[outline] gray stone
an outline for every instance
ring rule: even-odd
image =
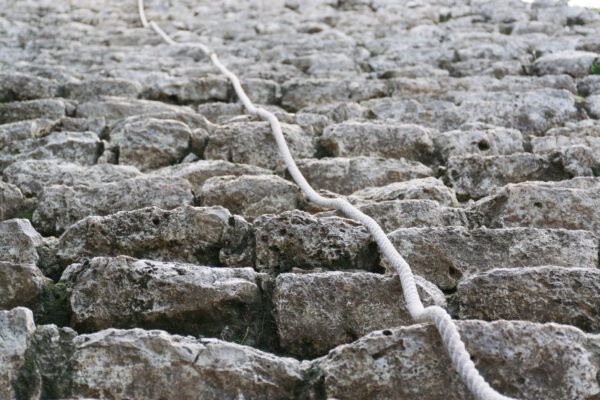
[[[33,221],[36,227],[43,233],[48,234],[61,233],[71,225],[87,216],[94,215],[104,216],[119,211],[126,211],[151,206],[155,206],[165,209],[170,209],[193,203],[193,197],[190,184],[183,179],[154,177],[141,177],[106,183],[99,183],[89,186],[68,187],[64,185],[54,185],[46,187],[39,198],[38,206],[33,215]]]
[[[173,102],[181,104],[215,101],[228,101],[229,96],[230,85],[226,77],[222,76],[210,76],[212,77],[194,78],[177,78],[161,79],[153,83],[145,89],[142,95],[145,99]]]
[[[0,73],[0,102],[30,100],[35,99],[55,97],[58,88],[58,84],[52,80],[28,75],[20,73]]]
[[[468,207],[469,218],[477,225],[492,227],[511,227],[524,226],[546,228],[584,229],[600,234],[600,219],[597,211],[600,206],[600,178],[580,178],[557,182],[527,182],[515,184],[508,184],[491,195]]]
[[[18,187],[10,183],[0,181],[0,221],[19,217],[27,211],[29,203],[21,191]]]
[[[481,321],[457,321],[457,325],[476,366],[487,381],[502,394],[516,398],[550,398],[559,400],[593,399],[600,391],[596,376],[598,366],[586,335],[576,328],[554,324],[543,325],[522,321],[499,321],[490,323]],[[403,398],[463,400],[472,396],[453,368],[439,337],[439,333],[432,324],[391,329],[375,332],[351,344],[336,348],[326,357],[317,361],[322,373],[326,398],[347,399],[365,398],[372,399],[396,399]]]
[[[542,75],[568,74],[576,78],[580,78],[588,75],[591,64],[598,58],[598,53],[579,51],[561,51],[555,53],[547,54],[537,59],[532,66],[535,74]]]
[[[66,107],[65,102],[59,99],[39,99],[37,100],[32,100],[7,103],[0,103],[0,124],[4,124],[8,123],[40,118],[57,119],[66,115]]]
[[[593,268],[571,268],[543,266],[518,269],[496,269],[472,276],[461,281],[457,287],[456,297],[459,307],[459,315],[461,319],[472,319],[495,320],[501,319],[514,320],[526,320],[534,322],[553,322],[576,326],[583,330],[596,332],[600,331],[600,270]]]
[[[176,111],[191,112],[191,109],[171,105],[156,101],[143,100],[126,98],[113,97],[102,100],[95,100],[79,104],[76,112],[76,116],[82,118],[96,118],[105,120],[107,122],[113,122],[131,116],[155,113],[178,112]]]
[[[433,139],[436,150],[445,161],[452,156],[462,156],[476,154],[484,156],[503,155],[522,152],[524,151],[522,134],[517,130],[500,127],[484,124],[471,124],[463,127],[459,130],[455,130],[434,135]]]
[[[25,140],[39,138],[48,134],[53,129],[55,122],[48,119],[32,119],[30,120],[22,121],[4,124],[0,125],[0,150],[10,149],[14,144],[15,142],[19,142]]]
[[[122,79],[105,78],[101,79],[88,79],[77,82],[70,82],[64,85],[64,96],[68,98],[75,99],[81,102],[100,99],[105,96],[129,97],[134,98],[138,97],[142,90],[142,85],[138,82]]]
[[[297,160],[298,167],[314,189],[324,189],[342,194],[349,194],[366,187],[381,186],[395,182],[427,177],[434,175],[433,170],[418,162],[401,159],[387,159],[376,157],[355,157],[349,158],[338,157],[334,158],[310,159]]]
[[[509,183],[515,183],[533,180],[551,181],[565,179],[571,177],[564,170],[559,160],[555,160],[550,157],[527,153],[516,153],[511,155],[487,156],[474,155],[463,157],[450,157],[447,164],[446,176],[448,183],[453,189],[460,200],[473,199],[479,199],[492,193],[495,188],[504,186]]]
[[[328,155],[335,157],[372,156],[388,158],[405,158],[415,160],[427,161],[432,157],[433,147],[431,136],[431,131],[416,125],[398,125],[367,122],[358,122],[352,121],[330,126],[325,129],[320,139],[320,144]]]
[[[600,119],[600,95],[590,95],[592,96],[588,96],[585,100],[584,106],[590,117],[596,119]]]
[[[0,153],[0,170],[17,161],[33,159],[40,160],[58,159],[83,165],[90,165],[95,164],[103,150],[103,143],[94,132],[54,132],[46,136],[39,138],[15,142],[3,149]]]
[[[280,343],[284,350],[297,357],[312,358],[323,355],[338,345],[350,342],[375,330],[412,324],[412,319],[406,308],[399,278],[395,275],[384,275],[362,272],[351,273],[343,272],[297,274],[289,273],[278,275],[273,296],[274,309]],[[444,307],[446,303],[443,293],[431,283],[417,277],[421,297],[425,305],[435,304]]]
[[[140,329],[124,330],[109,329],[100,332],[76,337],[73,341],[74,347],[69,363],[72,373],[72,382],[66,398],[97,397],[121,397],[125,395],[137,398],[147,398],[159,395],[165,399],[196,398],[211,400],[230,398],[274,399],[293,398],[300,390],[306,375],[305,368],[295,359],[278,357],[249,347],[214,339],[195,339],[191,337],[172,336],[160,331],[145,331]]]
[[[17,263],[0,261],[0,309],[10,309],[14,307],[22,306],[32,308],[36,305],[44,286],[52,281],[45,277],[38,267],[33,264]]]
[[[264,271],[274,274],[291,271],[295,268],[333,270],[346,269],[360,269],[370,271],[376,270],[379,256],[375,244],[366,228],[354,221],[337,217],[327,217],[319,218],[304,212],[295,210],[277,215],[265,215],[258,218],[254,221],[256,244],[256,268],[260,271]]]
[[[29,309],[19,307],[8,311],[0,311],[0,336],[2,339],[0,342],[0,398],[10,400],[17,398],[17,392],[14,384],[19,375],[19,370],[26,364],[26,355],[28,348],[30,339],[33,335],[35,330],[35,326],[32,313]]]
[[[210,135],[205,152],[205,159],[221,159],[236,163],[250,164],[265,168],[282,170],[284,166],[269,124],[265,122],[242,122],[238,123],[230,123],[219,127]],[[294,158],[304,158],[313,157],[316,151],[313,141],[313,137],[305,132],[297,125],[282,124],[282,130]]]
[[[202,187],[206,180],[213,177],[228,175],[236,176],[245,175],[267,175],[272,173],[270,170],[252,165],[246,164],[238,164],[222,160],[198,160],[193,162],[175,165],[162,168],[152,171],[152,175],[167,177],[173,177],[182,178],[188,180],[192,186],[193,193],[200,193]]]
[[[574,122],[567,122],[564,126],[560,127],[553,128],[549,130],[545,133],[545,136],[565,136],[573,138],[576,137],[600,137],[600,121],[588,119]]]
[[[15,185],[22,191],[25,196],[39,196],[45,187],[52,185],[78,186],[83,185],[89,186],[98,183],[108,183],[131,178],[140,177],[141,173],[135,167],[106,164],[83,166],[71,163],[54,160],[27,160],[13,163],[3,171],[3,179]]]
[[[291,80],[283,84],[282,89],[282,97],[281,102],[284,107],[294,110],[297,110],[310,105],[317,104],[330,103],[342,101],[360,101],[385,96],[387,93],[387,86],[382,82],[374,80],[349,81],[333,79],[304,79],[302,80]]]
[[[124,211],[102,217],[98,216],[87,217],[69,227],[60,238],[57,255],[62,265],[67,265],[86,257],[127,255],[142,258],[166,261],[188,262],[204,265],[249,267],[254,265],[254,245],[252,227],[241,217],[232,215],[226,210],[220,207],[198,207],[184,206],[169,211],[154,207],[150,207],[132,211]]]
[[[271,80],[254,78],[244,79],[243,86],[249,97],[254,103],[261,104],[276,104],[281,96],[281,89],[278,83]]]
[[[188,126],[179,121],[148,118],[143,120],[127,123],[110,132],[110,142],[118,147],[119,164],[132,165],[142,170],[154,169],[174,164],[182,160],[189,151],[190,142],[192,137],[192,132]]]
[[[444,185],[442,181],[436,178],[428,177],[429,178],[416,179],[408,181],[393,183],[385,186],[368,188],[354,192],[349,198],[352,202],[358,203],[377,202],[395,200],[433,200],[442,205],[449,206],[457,206],[458,204],[455,193],[451,189]]]
[[[540,137],[535,137],[531,139],[531,144],[533,153],[542,154],[555,152],[561,150],[565,150],[574,146],[586,148],[592,155],[592,159],[597,163],[600,164],[600,136],[574,136],[560,135],[556,135]]]
[[[592,232],[556,229],[515,228],[499,229],[488,229],[484,228],[469,230],[463,227],[446,227],[444,228],[411,228],[399,229],[388,235],[398,251],[407,261],[415,273],[444,289],[453,289],[460,280],[471,275],[498,267],[515,268],[546,265],[552,265],[569,267],[574,265],[589,268],[596,268],[598,261],[598,243]]]
[[[39,260],[39,256],[36,249],[43,244],[42,236],[33,228],[29,220],[23,219],[12,219],[0,222],[0,261],[5,261],[17,264],[37,264]]]
[[[69,304],[72,315],[71,322],[76,329],[86,331],[96,331],[110,327],[130,328],[135,327],[166,329],[172,333],[199,335],[222,338],[228,340],[244,340],[247,345],[258,346],[261,327],[262,313],[268,312],[262,300],[261,281],[268,277],[257,273],[251,268],[215,268],[180,263],[139,260],[123,256],[113,258],[97,257],[85,264],[74,264],[66,269],[61,280],[71,285]]]
[[[274,175],[242,175],[238,176],[226,175],[210,178],[205,181],[199,194],[202,205],[208,206],[219,205],[228,209],[231,213],[241,215],[251,220],[263,214],[277,213],[302,207],[303,197],[298,187],[289,181]]]

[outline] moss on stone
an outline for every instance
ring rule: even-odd
[[[592,75],[600,75],[600,63],[595,61],[590,65],[589,72],[589,74]]]
[[[70,321],[69,299],[71,288],[71,283],[65,282],[58,282],[45,285],[41,293],[39,305],[35,312],[35,319],[40,324],[55,324],[59,326],[68,326]]]

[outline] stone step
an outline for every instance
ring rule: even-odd
[[[554,322],[576,326],[585,331],[600,333],[600,270],[593,268],[574,268],[546,266],[515,269],[495,269],[471,276],[458,283],[456,294],[460,319],[469,319],[496,320],[500,319],[517,320],[526,320],[534,322]]]

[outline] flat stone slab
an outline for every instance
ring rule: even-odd
[[[598,264],[598,243],[594,234],[587,231],[577,231],[558,229],[515,228],[495,229],[482,228],[470,230],[463,227],[448,227],[444,228],[415,228],[399,229],[388,235],[400,254],[404,257],[415,273],[444,289],[453,289],[463,279],[471,275],[493,269],[499,266],[515,268],[546,265],[553,265],[569,267],[575,265],[586,268],[596,268]]]
[[[447,187],[440,179],[429,177],[428,178],[416,179],[403,182],[397,182],[386,185],[387,186],[366,188],[355,192],[349,196],[349,200],[354,203],[360,204],[396,200],[433,200],[444,206],[458,206],[458,201],[455,194],[452,189]]]

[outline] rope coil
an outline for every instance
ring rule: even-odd
[[[359,210],[345,199],[335,198],[327,198],[320,195],[312,188],[298,168],[290,152],[282,132],[280,123],[274,114],[263,108],[257,107],[250,100],[242,87],[238,77],[225,66],[221,62],[215,52],[206,45],[199,43],[177,43],[155,23],[147,20],[144,7],[144,0],[138,0],[138,11],[140,20],[143,27],[151,27],[167,44],[175,46],[192,46],[200,48],[210,59],[215,66],[230,80],[239,99],[248,113],[261,118],[269,123],[280,154],[292,178],[308,199],[319,206],[336,208],[350,218],[360,222],[365,225],[378,245],[382,253],[397,272],[400,280],[407,308],[412,318],[418,322],[432,322],[436,327],[448,352],[453,366],[462,380],[477,400],[517,400],[501,394],[491,387],[480,374],[471,360],[454,322],[446,310],[438,306],[424,307],[418,293],[414,277],[410,266],[398,252],[377,222]]]

